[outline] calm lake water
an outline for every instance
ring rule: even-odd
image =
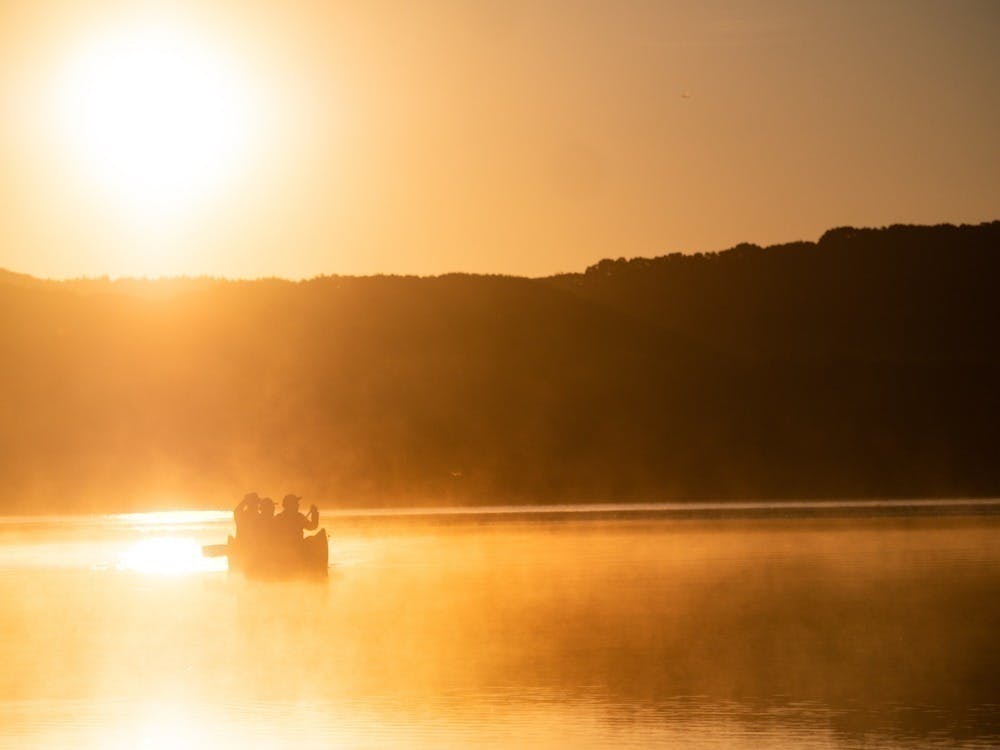
[[[333,568],[321,583],[251,583],[225,571],[225,561],[200,558],[200,545],[225,541],[230,514],[209,512],[0,520],[0,748],[263,748],[472,747],[895,748],[1000,746],[1000,509],[997,505],[829,508],[817,515],[763,505],[725,511],[709,504],[692,511],[590,508],[539,513],[326,515]]]

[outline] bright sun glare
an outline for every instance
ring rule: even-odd
[[[217,558],[206,558],[202,556],[200,545],[191,537],[153,537],[134,542],[122,553],[118,565],[119,569],[142,573],[168,574],[178,574],[221,570],[225,568],[225,560]]]
[[[56,85],[56,120],[61,136],[89,181],[127,211],[129,220],[158,222],[172,221],[210,199],[234,180],[238,171],[248,163],[255,143],[261,111],[249,82],[223,48],[186,27],[157,18],[120,24],[93,35],[70,54]]]

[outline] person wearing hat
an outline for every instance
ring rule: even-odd
[[[315,530],[318,526],[319,520],[319,514],[316,505],[311,505],[308,516],[303,514],[299,511],[299,502],[302,498],[289,493],[282,501],[283,510],[274,518],[277,534],[282,543],[297,545],[302,542],[305,531]]]

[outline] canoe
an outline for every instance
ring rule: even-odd
[[[292,548],[279,549],[272,546],[265,547],[249,545],[229,536],[226,545],[207,545],[202,548],[202,554],[206,557],[228,556],[230,571],[242,573],[248,577],[259,578],[292,578],[326,576],[328,572],[329,560],[328,536],[324,528],[314,534],[305,538],[301,543]]]

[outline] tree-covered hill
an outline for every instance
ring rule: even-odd
[[[584,272],[545,279],[483,276],[320,278],[302,282],[193,279],[51,282],[0,272],[0,473],[5,489],[0,508],[125,508],[225,504],[249,488],[277,496],[293,489],[322,505],[596,501],[755,497],[889,496],[994,494],[1000,491],[1000,314],[995,290],[1000,270],[1000,222],[971,227],[902,227],[831,230],[818,241],[763,248],[744,245],[719,253],[601,262]]]

